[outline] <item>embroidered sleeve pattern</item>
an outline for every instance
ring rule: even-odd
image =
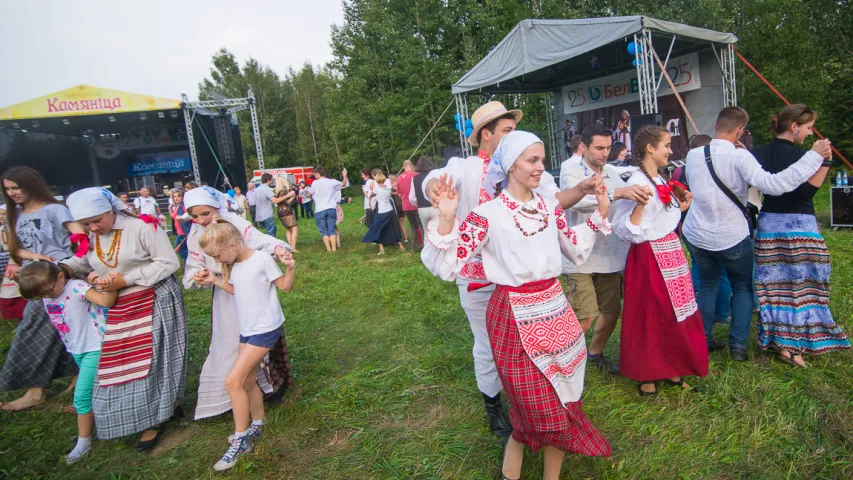
[[[472,211],[462,223],[457,220],[452,231],[442,236],[438,232],[439,217],[434,218],[428,225],[425,245],[421,255],[422,262],[432,274],[446,281],[452,281],[461,275],[467,264],[480,262],[473,262],[487,241],[488,235],[488,219]]]
[[[486,238],[488,230],[488,220],[474,212],[470,212],[464,221],[459,226],[459,233],[457,249],[457,259],[466,263],[474,254],[474,253]]]

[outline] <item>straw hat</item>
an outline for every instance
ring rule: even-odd
[[[468,142],[474,146],[478,146],[477,136],[479,131],[487,124],[495,119],[507,114],[512,114],[516,123],[520,122],[523,116],[522,110],[507,110],[505,106],[499,101],[491,101],[479,107],[474,113],[471,118],[473,126],[473,130],[471,134],[468,138]]]

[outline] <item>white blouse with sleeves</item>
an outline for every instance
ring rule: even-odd
[[[391,198],[392,192],[391,188],[386,186],[385,187],[375,184],[373,192],[374,197],[377,203],[377,213],[381,214],[389,212],[393,210],[392,202]]]
[[[637,204],[633,200],[621,199],[614,203],[613,232],[620,238],[626,241],[637,244],[660,239],[672,232],[677,228],[681,215],[679,203],[672,192],[669,208],[665,207],[655,186],[643,172],[635,171],[627,181],[627,185],[637,185],[648,186],[653,194],[644,208],[641,225],[633,225],[630,218],[634,208]],[[665,185],[666,181],[659,176],[654,178],[658,185]]]
[[[194,280],[194,275],[198,270],[207,269],[217,275],[221,274],[221,264],[203,252],[198,243],[199,239],[204,231],[204,227],[194,223],[187,239],[188,257],[185,265],[183,281],[184,288],[189,289],[210,288],[210,285],[199,285]],[[276,238],[260,232],[248,221],[237,215],[230,213],[220,215],[241,232],[248,247],[271,255],[275,255],[275,249],[279,247],[291,249],[287,243]]]
[[[453,230],[447,235],[440,235],[437,230],[439,218],[432,219],[427,229],[427,241],[420,257],[430,272],[446,281],[453,281],[464,266],[473,257],[480,253],[487,281],[497,284],[516,287],[531,282],[554,278],[560,275],[562,268],[561,253],[575,263],[582,263],[591,253],[598,231],[607,236],[611,232],[610,223],[597,212],[584,224],[569,228],[563,215],[563,211],[555,199],[535,194],[533,200],[523,205],[504,191],[498,198],[476,207],[463,222],[456,221]],[[547,215],[547,223],[542,222],[541,217],[533,218],[522,211],[522,207]]]
[[[169,240],[166,231],[133,217],[118,213],[112,231],[98,237],[102,252],[106,254],[117,232],[122,231],[118,246],[118,262],[115,268],[110,268],[99,258],[94,246],[95,242],[94,235],[90,233],[90,242],[93,246],[84,258],[72,257],[61,262],[78,272],[89,272],[94,271],[101,277],[113,271],[122,273],[128,286],[137,286],[150,287],[167,278],[178,270],[180,263]]]

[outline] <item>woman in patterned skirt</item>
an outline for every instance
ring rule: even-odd
[[[11,168],[3,174],[3,194],[8,216],[7,240],[11,262],[4,272],[7,279],[15,279],[22,264],[35,260],[57,261],[70,256],[72,252],[71,234],[82,235],[83,229],[72,218],[67,208],[58,202],[50,192],[46,183],[38,172],[28,167],[20,166]],[[19,399],[3,404],[0,408],[7,411],[21,410],[41,404],[45,399],[45,389],[52,379],[76,375],[78,370],[73,358],[66,351],[56,331],[49,321],[42,301],[26,302],[21,321],[17,328],[0,375],[0,392],[26,388],[27,392]],[[8,285],[14,291],[16,286]]]
[[[210,187],[200,187],[187,193],[184,199],[185,207],[195,221],[187,240],[189,255],[184,269],[183,286],[188,289],[208,288],[208,285],[202,285],[196,281],[203,278],[205,269],[221,275],[221,265],[199,247],[198,241],[207,226],[219,218],[235,226],[242,234],[247,245],[251,248],[277,257],[283,261],[290,256],[288,243],[260,232],[247,220],[227,210],[227,200],[224,194]],[[196,420],[216,416],[231,410],[231,401],[225,386],[225,380],[237,357],[239,346],[239,332],[236,320],[236,305],[234,296],[214,286],[212,297],[211,320],[211,338],[208,354],[202,368],[199,380],[198,400],[194,416]],[[258,370],[257,380],[271,405],[280,402],[284,394],[292,385],[285,336],[283,335]]]
[[[688,209],[692,196],[680,183],[665,180],[658,171],[665,167],[671,154],[669,132],[658,126],[642,127],[634,139],[634,161],[639,168],[627,181],[628,185],[642,185],[653,194],[645,205],[629,200],[621,200],[616,203],[613,227],[615,235],[632,244],[626,262],[624,277],[625,290],[632,293],[625,296],[620,341],[620,372],[623,376],[640,382],[638,387],[640,396],[651,396],[657,393],[657,381],[690,389],[683,377],[690,375],[707,376],[709,359],[703,326],[696,301],[687,259],[676,231],[683,210]]]
[[[556,199],[543,197],[535,193],[544,171],[544,144],[533,133],[516,131],[505,135],[491,159],[484,184],[489,192],[502,183],[505,187],[496,199],[477,206],[461,224],[455,218],[459,199],[449,178],[441,178],[439,192],[439,217],[429,223],[422,259],[432,273],[447,281],[452,281],[473,256],[480,254],[487,281],[497,285],[487,308],[487,328],[497,370],[511,406],[510,415],[513,431],[506,447],[502,470],[505,479],[520,478],[524,447],[545,451],[545,479],[558,479],[565,452],[591,456],[610,456],[611,446],[583,414],[580,399],[583,387],[586,353],[583,333],[557,279],[562,269],[561,253],[575,263],[581,263],[589,256],[598,233],[609,234],[610,226],[606,219],[609,203],[603,183],[596,186],[599,209],[585,224],[569,229]],[[469,289],[486,288],[487,284],[470,284]]]
[[[828,172],[831,162],[826,160],[822,167],[806,182],[791,192],[778,196],[764,195],[764,202],[758,221],[758,232],[755,240],[756,274],[755,286],[760,306],[758,329],[759,348],[777,350],[777,359],[794,366],[804,367],[803,354],[820,354],[835,350],[848,349],[852,346],[841,327],[834,322],[829,306],[830,256],[816,221],[813,200]],[[770,144],[755,147],[752,152],[763,168],[770,173],[778,173],[796,162],[805,152],[800,146],[811,134],[817,116],[807,105],[789,105],[772,117],[771,128],[778,136]]]
[[[186,315],[182,289],[174,274],[181,265],[165,231],[158,228],[156,218],[145,215],[136,218],[126,213],[127,206],[105,188],[93,187],[75,192],[68,197],[67,203],[73,218],[91,232],[88,240],[92,246],[80,257],[73,257],[62,262],[104,291],[118,291],[118,301],[109,310],[93,396],[93,409],[98,438],[111,439],[142,432],[136,447],[138,451],[151,450],[162,436],[165,422],[171,418],[184,394],[187,353],[187,336]]]

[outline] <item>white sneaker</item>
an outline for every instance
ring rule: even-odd
[[[247,435],[240,438],[234,438],[231,443],[228,449],[220,460],[213,466],[213,470],[219,472],[227,470],[233,467],[237,462],[240,456],[250,452],[253,447],[251,439]]]

